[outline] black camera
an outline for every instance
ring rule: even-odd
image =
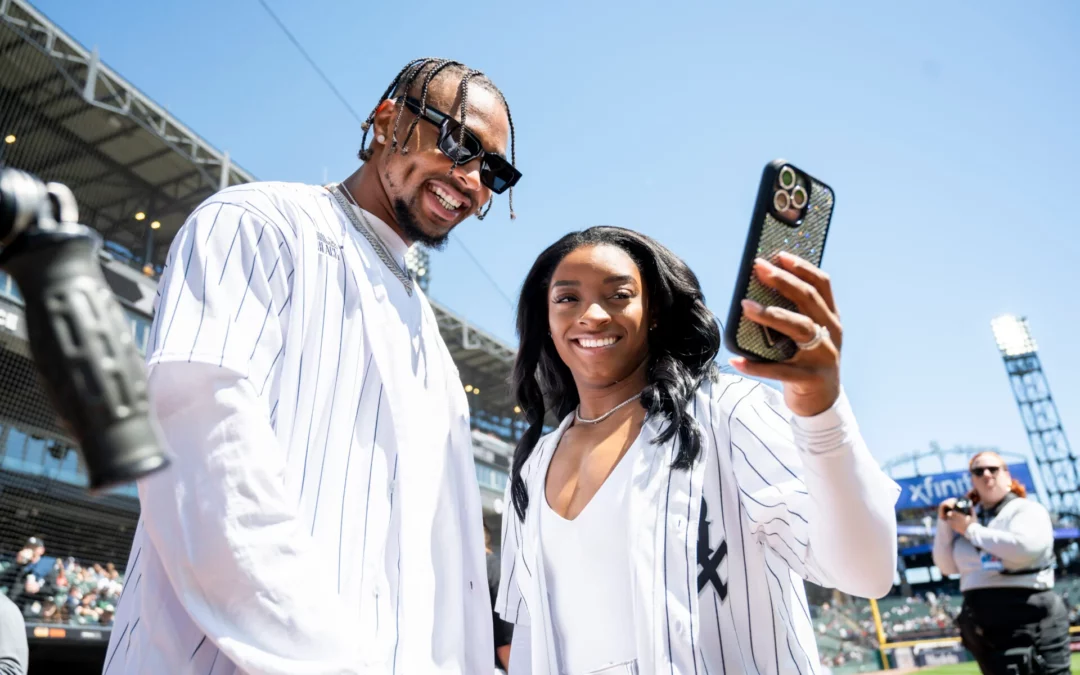
[[[964,513],[968,515],[973,515],[974,511],[974,504],[970,499],[962,498],[956,501],[951,507],[947,507],[945,510],[946,515],[953,511]]]
[[[98,258],[101,236],[79,222],[75,195],[64,185],[43,182],[16,169],[0,167],[0,268],[14,278],[24,299],[27,329],[32,356],[52,402],[79,445],[94,492],[162,470],[169,462],[150,419],[146,372],[121,309],[103,277]],[[66,449],[56,448],[55,456],[66,454]]]

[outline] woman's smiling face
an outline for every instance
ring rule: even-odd
[[[548,317],[551,337],[560,357],[570,370],[578,386],[605,387],[623,379],[644,361],[648,354],[648,296],[638,266],[626,251],[617,246],[603,244],[582,246],[568,253],[555,269],[548,287],[549,305]]]

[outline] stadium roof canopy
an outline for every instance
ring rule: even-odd
[[[153,237],[160,242],[169,242],[193,207],[222,187],[254,180],[253,176],[231,161],[227,152],[218,151],[100,61],[96,52],[90,52],[23,0],[0,0],[0,161],[69,186],[78,198],[81,220],[141,257],[145,249],[146,234],[152,223],[161,223]],[[163,262],[167,247],[158,245],[152,259],[158,264]]]
[[[234,163],[227,152],[216,149],[100,61],[98,55],[78,43],[24,0],[0,0],[0,162],[67,185],[74,191],[82,221],[134,254],[124,262],[142,269],[148,247],[154,267],[162,266],[170,243],[189,212],[208,196],[225,187],[253,181],[257,178]],[[516,415],[507,384],[515,353],[512,348],[438,303],[432,302],[439,327],[466,386],[475,427],[513,441]],[[140,306],[114,287],[130,309],[148,311]],[[134,293],[131,298],[153,298],[153,293]]]

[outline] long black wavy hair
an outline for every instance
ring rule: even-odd
[[[624,228],[599,226],[565,235],[539,255],[525,279],[518,304],[517,323],[519,346],[512,374],[512,386],[516,400],[529,426],[518,442],[513,460],[510,489],[517,516],[524,521],[530,498],[520,472],[542,434],[545,419],[549,411],[561,420],[578,406],[579,396],[570,370],[562,360],[549,336],[548,305],[549,284],[556,268],[567,255],[582,246],[609,245],[623,249],[638,266],[647,294],[649,311],[657,326],[649,333],[648,382],[639,401],[649,417],[658,415],[667,422],[654,442],[665,443],[678,434],[680,447],[672,468],[688,469],[701,451],[702,432],[686,407],[704,379],[713,379],[718,371],[714,363],[721,344],[721,333],[713,313],[706,307],[698,278],[680,258],[650,237]]]

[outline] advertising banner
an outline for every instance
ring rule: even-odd
[[[909,509],[932,508],[951,497],[962,497],[972,489],[971,477],[969,471],[956,471],[929,475],[895,479],[903,489],[896,506],[897,511]],[[1034,483],[1030,472],[1026,463],[1016,463],[1008,465],[1011,476],[1023,484],[1030,494],[1034,494]]]

